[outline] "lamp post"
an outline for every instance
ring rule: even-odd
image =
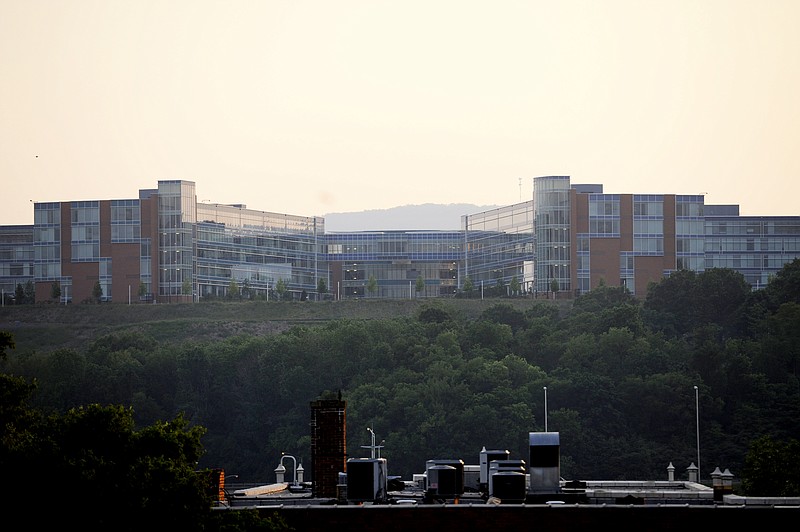
[[[547,386],[543,387],[544,395],[544,428],[545,432],[548,432],[548,423],[547,418],[548,414],[547,401]]]
[[[696,411],[696,439],[697,455],[698,477],[698,484],[701,478],[700,451],[700,443],[699,420],[699,391],[698,386],[695,385],[694,388],[695,393]]]
[[[367,428],[367,432],[368,430],[371,434],[371,458],[375,458],[375,434],[372,428],[368,427]]]
[[[376,435],[371,427],[367,427],[367,431],[371,434],[371,445],[362,445],[361,448],[370,448],[370,458],[374,459],[377,458],[381,458],[380,453],[380,449],[384,447],[385,440],[383,440],[378,444],[376,446]]]

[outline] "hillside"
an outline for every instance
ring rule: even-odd
[[[362,320],[412,316],[424,305],[437,304],[444,305],[467,319],[476,319],[486,308],[499,303],[508,304],[524,311],[535,303],[529,299],[463,299],[433,300],[414,299],[410,300],[375,300],[312,302],[269,302],[259,301],[207,302],[200,304],[147,305],[106,304],[61,306],[50,304],[8,306],[0,309],[0,329],[14,333],[18,353],[34,351],[48,351],[59,348],[79,348],[101,335],[123,330],[142,332],[162,342],[180,342],[185,340],[212,341],[239,334],[268,334],[286,330],[294,325],[319,325],[331,320],[343,319]]]

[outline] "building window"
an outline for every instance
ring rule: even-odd
[[[94,261],[99,259],[99,243],[82,243],[80,244],[72,244],[72,260],[75,262]]]
[[[619,219],[592,219],[590,222],[590,233],[597,235],[619,235]]]
[[[615,200],[590,200],[589,205],[589,216],[619,216],[619,201]]]

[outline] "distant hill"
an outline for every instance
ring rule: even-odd
[[[371,210],[342,213],[331,213],[324,215],[326,232],[339,232],[397,230],[440,230],[449,231],[461,229],[461,217],[494,209],[500,207],[495,205],[453,204],[429,204],[399,206],[389,209]]]

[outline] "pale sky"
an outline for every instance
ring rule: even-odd
[[[250,0],[0,0],[0,174],[2,181],[0,224],[33,224],[33,202],[137,198],[139,189],[156,187],[159,179],[195,180],[199,202],[245,203],[249,208],[309,216],[431,203],[510,204],[531,198],[534,176],[570,175],[573,183],[602,183],[606,193],[706,194],[708,204],[738,203],[742,215],[800,215],[800,0],[530,0],[526,1],[412,0]]]

